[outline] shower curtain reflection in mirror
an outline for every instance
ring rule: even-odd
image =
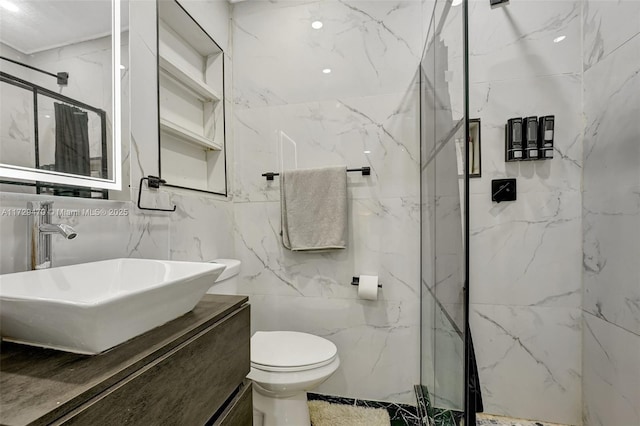
[[[55,112],[55,170],[61,172],[76,174],[87,176],[91,176],[90,163],[90,153],[88,127],[88,114],[78,108],[55,102],[54,106]]]

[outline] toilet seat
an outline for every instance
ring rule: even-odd
[[[251,367],[264,371],[269,372],[294,372],[305,371],[323,367],[331,363],[335,360],[337,355],[336,355],[331,358],[322,362],[314,364],[300,366],[290,367],[284,367],[265,365],[260,364],[251,362]]]
[[[334,362],[337,356],[337,347],[330,341],[321,337],[305,333],[286,331],[275,331],[271,332],[256,332],[251,339],[251,366],[259,370],[271,372],[288,372],[305,371],[323,367]]]

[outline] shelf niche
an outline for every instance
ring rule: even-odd
[[[216,43],[176,0],[158,0],[158,75],[160,154],[161,176],[169,185],[226,195],[225,137],[224,124],[224,52]]]

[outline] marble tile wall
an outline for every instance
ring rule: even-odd
[[[419,192],[418,100],[415,74],[421,52],[423,3],[419,1],[312,1],[244,2],[233,5],[234,76],[235,178],[234,194],[236,254],[243,262],[238,293],[251,294],[253,330],[297,330],[319,334],[337,343],[342,364],[338,372],[318,388],[318,392],[355,398],[414,403],[413,385],[419,382]],[[279,181],[267,182],[260,174],[288,168],[318,167],[338,164],[354,167],[371,166],[372,174],[368,177],[353,173],[348,174],[349,222],[348,249],[324,253],[295,253],[283,249],[280,237]],[[383,285],[378,302],[357,299],[357,288],[349,284],[353,275],[378,274]],[[315,19],[325,23],[321,31],[310,28]],[[331,74],[321,72],[330,67]]]
[[[230,198],[183,190],[163,188],[159,191],[147,190],[145,185],[142,192],[144,205],[166,208],[176,205],[178,209],[173,213],[145,212],[135,209],[135,225],[139,235],[141,244],[135,253],[142,257],[153,256],[171,259],[197,261],[234,256],[234,243],[230,233],[233,228],[233,206]],[[156,47],[156,6],[154,1],[138,0],[130,2],[131,88],[131,199],[137,200],[140,177],[150,175],[158,175],[158,154]],[[187,0],[180,3],[200,24],[225,52],[226,81],[230,89],[232,57],[229,30],[230,12],[228,2],[221,0],[206,2]],[[228,131],[226,140],[228,156],[233,152],[232,133]],[[232,111],[231,96],[226,97],[227,121]],[[145,246],[146,241],[153,241],[154,238],[163,238],[156,250],[153,244]],[[228,164],[232,163],[232,157],[227,157]]]
[[[471,323],[486,413],[567,424],[580,424],[581,420],[581,222],[582,132],[581,0],[549,2],[520,1],[493,8],[486,1],[470,1],[470,118],[480,118],[482,127],[482,177],[470,181],[470,223]],[[556,116],[555,157],[552,161],[504,163],[504,125],[510,117],[550,114]],[[514,202],[492,203],[490,194],[491,179],[508,177],[517,178],[518,199]],[[555,44],[553,39],[565,35],[564,41]]]
[[[131,130],[123,138],[123,158],[125,182],[122,191],[110,193],[111,200],[92,201],[62,197],[48,197],[5,192],[0,193],[0,235],[2,239],[0,258],[0,274],[26,270],[26,238],[27,216],[12,216],[12,209],[26,207],[26,201],[40,198],[55,199],[54,207],[63,212],[55,220],[75,226],[79,236],[70,242],[54,236],[53,256],[55,264],[62,265],[119,257],[136,257],[198,261],[229,257],[234,257],[233,210],[231,199],[186,191],[163,189],[159,192],[143,190],[142,205],[161,208],[178,205],[175,213],[143,212],[136,207],[139,178],[143,176],[158,174],[157,88],[156,77],[156,1],[135,0],[130,2],[129,38],[130,62],[126,76],[131,83],[124,85],[125,92],[131,114],[123,124],[123,131]],[[231,57],[229,23],[230,16],[228,2],[221,0],[206,2],[186,0],[181,2],[199,21],[225,51],[225,63],[228,73],[228,94],[231,89]],[[105,208],[108,214],[65,216],[64,210],[81,210],[84,208]],[[128,213],[124,216],[109,216],[108,209],[121,209]],[[230,159],[232,154],[233,138],[227,133]],[[230,98],[226,107],[230,115],[233,108]],[[3,185],[3,190],[14,190]]]
[[[640,269],[637,259],[640,252],[640,149],[638,144],[640,105],[636,94],[640,92],[640,2],[624,0],[617,2],[588,0],[584,4],[583,24],[584,28],[584,88],[583,92],[585,123],[584,152],[583,237],[583,307],[584,311],[583,334],[583,394],[584,402],[583,421],[585,425],[621,425],[640,424],[640,410],[637,403],[640,399]]]

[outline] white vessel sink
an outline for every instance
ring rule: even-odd
[[[97,354],[191,311],[224,269],[224,265],[213,263],[185,262],[138,259],[115,259],[47,269],[0,275],[0,331],[4,340],[84,354]]]

